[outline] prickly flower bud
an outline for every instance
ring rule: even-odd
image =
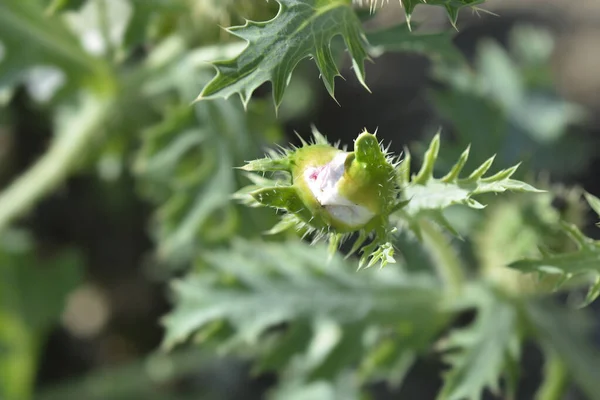
[[[256,172],[283,171],[288,173],[292,181],[270,180],[263,180],[248,194],[261,205],[287,210],[287,214],[282,223],[285,228],[294,226],[309,232],[316,232],[316,239],[327,236],[334,249],[350,233],[360,231],[359,239],[355,245],[354,252],[365,241],[369,233],[374,232],[377,239],[370,246],[373,253],[367,255],[387,262],[392,261],[392,247],[388,243],[382,248],[375,249],[386,241],[387,233],[387,217],[398,204],[398,191],[395,163],[387,156],[374,135],[367,132],[361,133],[355,141],[354,151],[348,152],[330,145],[322,135],[315,131],[315,141],[312,145],[304,142],[302,147],[290,150],[276,156],[249,162],[243,169]]]

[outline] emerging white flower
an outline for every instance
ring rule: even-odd
[[[307,167],[304,173],[304,178],[313,195],[317,200],[333,218],[349,226],[361,226],[365,224],[375,216],[375,213],[364,207],[354,203],[340,194],[339,187],[344,175],[346,158],[351,153],[343,152],[339,152],[328,164],[318,167]]]
[[[371,266],[380,261],[382,266],[393,261],[394,249],[389,239],[394,230],[389,228],[389,214],[403,205],[399,200],[399,177],[396,164],[382,147],[374,135],[364,130],[354,141],[354,151],[347,152],[329,144],[324,136],[315,130],[313,144],[304,143],[302,147],[286,150],[282,154],[251,161],[241,168],[247,171],[260,172],[285,171],[291,175],[291,179],[266,180],[262,178],[249,194],[255,203],[281,210],[287,210],[287,215],[269,232],[274,234],[295,226],[304,235],[313,235],[313,242],[327,237],[332,252],[345,240],[358,233],[348,256],[360,250],[362,254],[358,267]],[[370,238],[370,243],[362,246]]]

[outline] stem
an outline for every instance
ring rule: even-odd
[[[424,246],[429,250],[438,274],[444,283],[450,295],[456,295],[461,291],[465,278],[462,268],[460,259],[444,235],[432,224],[428,221],[422,220],[419,225],[422,235]]]
[[[81,108],[74,117],[69,118],[69,122],[57,135],[47,152],[29,169],[20,176],[0,194],[0,234],[5,231],[13,220],[27,212],[39,200],[58,186],[65,180],[72,169],[82,158],[92,139],[99,132],[99,128],[104,120],[108,110],[109,103],[106,99],[90,98],[85,100]]]
[[[546,351],[546,356],[547,358],[544,367],[544,379],[542,384],[536,394],[535,400],[562,400],[567,387],[568,379],[567,369],[561,358],[553,351]]]

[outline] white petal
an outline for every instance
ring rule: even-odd
[[[338,188],[339,183],[344,173],[344,163],[349,153],[341,152],[329,163],[324,166],[308,168],[303,175],[309,188],[319,203],[324,206],[333,218],[350,226],[359,226],[364,224],[370,220],[375,214],[366,208],[352,202],[340,194]]]

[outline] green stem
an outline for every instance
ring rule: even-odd
[[[424,245],[429,251],[438,274],[445,285],[450,295],[456,295],[461,291],[465,278],[463,270],[461,265],[461,261],[456,252],[442,232],[438,229],[430,222],[422,219],[419,223]]]
[[[107,99],[101,99],[96,98],[87,100],[76,116],[70,120],[68,125],[58,134],[48,150],[32,167],[20,176],[0,194],[0,234],[5,231],[13,220],[27,212],[37,201],[60,185],[68,176],[76,164],[82,160],[82,155],[89,146],[92,139],[97,134],[102,123],[105,119],[110,103]]]
[[[547,358],[544,367],[544,379],[536,395],[535,400],[559,400],[563,399],[566,388],[567,390],[568,376],[567,369],[561,358],[553,351],[546,351],[546,356]]]

